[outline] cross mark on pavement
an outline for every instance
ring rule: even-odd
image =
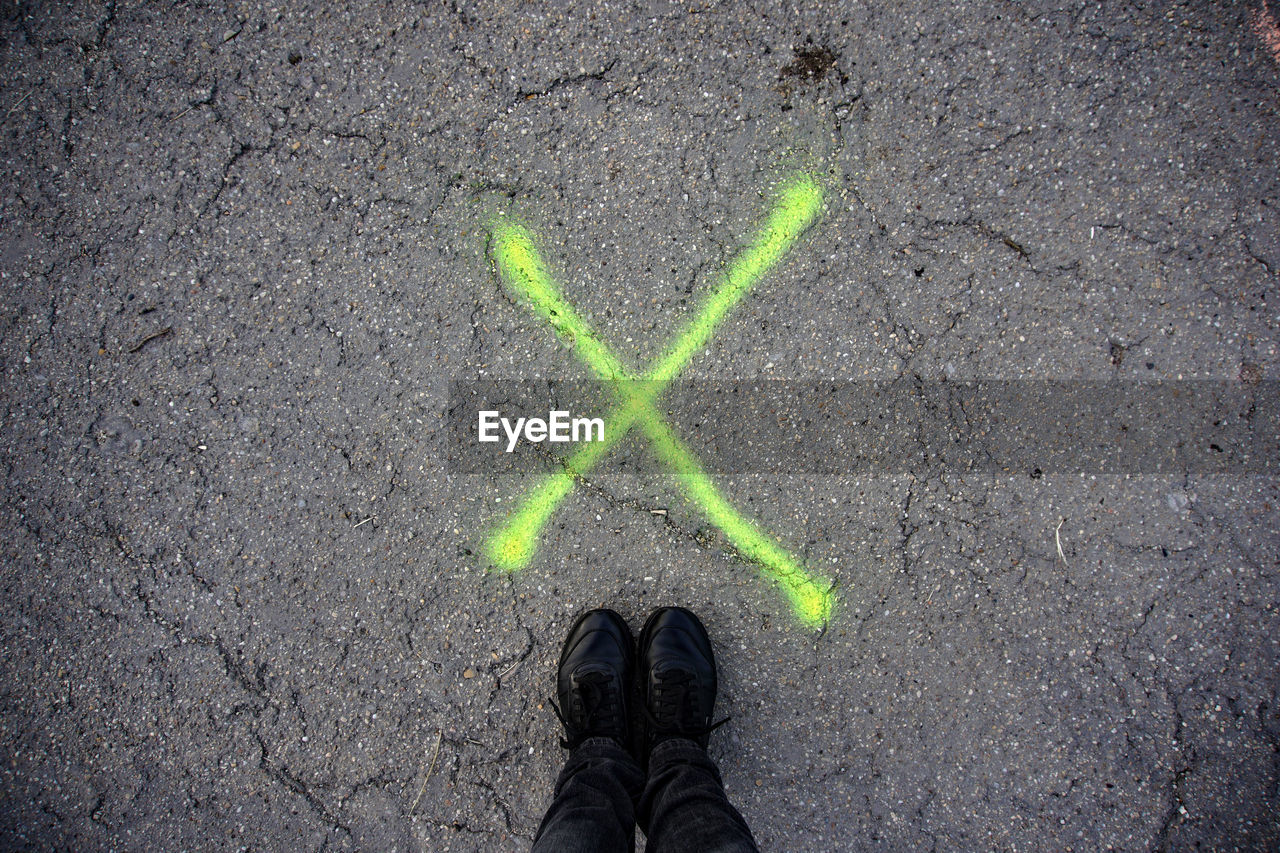
[[[509,290],[526,301],[572,347],[582,361],[611,391],[617,402],[605,417],[604,440],[587,443],[530,489],[519,506],[490,537],[486,552],[495,565],[506,572],[525,568],[533,558],[542,529],[559,505],[632,428],[640,428],[657,458],[674,474],[684,493],[717,526],[742,557],[758,565],[765,576],[780,585],[799,621],[812,628],[825,627],[831,616],[834,599],[831,583],[805,570],[800,561],[738,511],[722,493],[692,453],[654,406],[659,394],[708,343],[722,320],[818,218],[822,203],[822,189],[812,177],[800,175],[785,182],[770,213],[750,245],[733,259],[708,297],[645,376],[631,371],[601,339],[590,323],[563,297],[536,249],[532,235],[523,226],[499,217],[490,224],[494,257],[501,278]]]

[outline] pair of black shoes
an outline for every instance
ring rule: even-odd
[[[610,737],[635,757],[646,759],[652,747],[669,738],[686,738],[706,749],[710,732],[728,720],[711,723],[717,691],[716,669],[709,636],[697,616],[684,608],[669,607],[656,610],[647,620],[637,648],[627,623],[615,612],[604,608],[583,613],[571,629],[563,647],[558,672],[557,691],[560,705],[555,709],[567,733],[560,745],[571,750],[590,737]],[[641,710],[638,729],[631,726],[633,695]]]

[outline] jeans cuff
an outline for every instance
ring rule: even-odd
[[[620,752],[629,757],[629,753],[613,738],[600,736],[586,738],[572,750],[571,755],[575,757],[580,756],[597,756],[606,757]]]
[[[678,737],[672,737],[657,744],[650,750],[649,759],[650,765],[661,762],[669,762],[673,763],[686,762],[701,757],[707,757],[707,751],[691,739]]]

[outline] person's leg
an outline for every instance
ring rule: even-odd
[[[758,850],[751,833],[742,816],[729,801],[716,765],[701,746],[689,739],[672,738],[655,746],[650,753],[648,779],[639,806],[640,823],[648,840],[647,853],[743,853]]]
[[[703,625],[693,613],[681,608],[663,608],[654,612],[647,622],[640,643],[640,667],[646,728],[645,737],[648,777],[637,811],[638,821],[648,840],[648,853],[736,853],[758,850],[748,827],[740,813],[728,801],[718,769],[706,751],[710,732],[721,724],[712,722],[717,689],[716,668],[710,640]]]
[[[627,700],[634,676],[635,644],[626,622],[611,610],[593,610],[581,616],[570,630],[562,650],[557,679],[558,706],[554,706],[567,734],[560,744],[571,752],[557,781],[554,798],[535,837],[533,851],[551,851],[621,853],[634,850],[634,805],[644,781],[639,767],[627,750],[631,741]]]
[[[634,850],[635,832],[634,805],[643,784],[642,772],[632,757],[611,738],[589,738],[572,750],[556,784],[554,798],[541,823],[533,847],[534,853],[561,851],[568,853],[626,852]]]

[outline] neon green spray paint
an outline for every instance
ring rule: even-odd
[[[807,572],[797,559],[760,530],[734,508],[653,406],[658,395],[711,339],[717,326],[746,294],[772,268],[821,213],[822,190],[814,179],[803,175],[786,182],[773,209],[749,247],[735,258],[699,309],[644,378],[631,373],[559,291],[536,250],[532,236],[521,226],[499,218],[491,224],[495,260],[505,284],[532,306],[612,391],[618,402],[605,418],[604,440],[588,443],[569,457],[563,467],[534,484],[519,507],[491,537],[487,549],[491,561],[502,570],[515,571],[529,564],[542,529],[579,478],[584,478],[634,426],[644,431],[657,458],[675,474],[687,498],[698,506],[744,557],[758,564],[764,574],[781,586],[798,618],[814,629],[830,621],[834,600],[828,582]]]

